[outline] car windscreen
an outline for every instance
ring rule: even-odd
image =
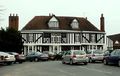
[[[42,55],[44,53],[39,52],[35,52],[36,55]]]
[[[5,52],[11,55],[15,55],[14,54],[10,52]]]
[[[103,54],[103,51],[93,51],[94,54]]]
[[[118,56],[120,56],[120,50],[118,53]]]
[[[8,54],[13,55],[19,55],[17,53],[13,52],[7,52]]]
[[[72,54],[77,55],[84,55],[85,53],[85,51],[74,51],[74,53]]]
[[[87,54],[91,54],[92,51],[88,50],[86,52]]]

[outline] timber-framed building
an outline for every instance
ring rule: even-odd
[[[105,40],[106,36],[104,25],[104,19],[103,14],[101,14],[100,21],[100,29],[99,29],[93,25],[90,21],[87,20],[87,18],[81,17],[77,17],[59,16],[54,15],[44,16],[36,16],[22,28],[21,32],[24,44],[24,54],[28,54],[29,52],[36,51],[47,51],[55,53],[57,53],[61,51],[65,51],[73,49],[76,50],[98,50],[96,49],[102,50],[106,48],[106,44]]]

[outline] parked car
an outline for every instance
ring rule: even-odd
[[[88,62],[88,57],[86,56],[86,52],[82,50],[71,50],[69,51],[68,51],[64,54],[62,58],[63,58],[62,61],[63,65],[65,63],[70,63],[71,65],[77,63],[84,63],[86,66]]]
[[[40,57],[41,60],[47,61],[49,58],[49,57],[48,53],[43,52]]]
[[[55,60],[56,54],[52,53],[54,52],[50,52],[48,54],[49,56],[49,60]]]
[[[40,59],[40,57],[42,53],[40,52],[31,52],[26,56],[26,60],[31,61],[31,62],[34,61],[39,61]]]
[[[25,61],[26,59],[25,55],[14,52],[6,52],[8,53],[15,56],[15,62],[21,63]]]
[[[15,59],[14,55],[13,55],[0,51],[0,56],[3,58],[1,59],[3,63],[8,64],[12,64],[12,62],[15,62]]]
[[[108,55],[114,50],[107,50],[105,51],[104,52],[104,56]]]
[[[59,52],[59,53],[55,55],[55,60],[62,60],[62,56],[66,53],[66,51],[63,51]]]
[[[115,49],[117,50],[114,50],[110,53],[108,53],[104,54],[103,64],[104,63],[106,65],[111,64],[115,64],[120,67],[120,49]]]
[[[0,54],[0,63],[3,63],[4,61],[4,56]]]
[[[89,59],[90,64],[92,62],[99,61],[103,61],[103,59],[104,55],[103,57],[104,53],[102,50],[91,50],[86,52]]]
[[[31,61],[37,61],[44,60],[48,60],[49,56],[48,58],[48,54],[39,52],[33,52],[29,53],[26,57],[26,60]]]

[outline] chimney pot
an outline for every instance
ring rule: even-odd
[[[14,14],[12,14],[14,15],[10,14],[9,19],[9,28],[14,28],[12,29],[18,30],[19,24],[19,18],[16,13],[16,15]]]
[[[103,13],[102,12],[101,17],[103,17]]]

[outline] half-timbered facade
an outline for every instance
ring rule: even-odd
[[[65,51],[73,49],[77,50],[91,50],[95,49],[95,50],[99,49],[102,50],[106,48],[105,45],[106,41],[105,40],[106,34],[105,36],[104,25],[104,18],[102,13],[100,20],[100,30],[98,29],[91,23],[85,18],[81,17],[75,17],[57,16],[53,15],[47,16],[36,16],[29,22],[28,23],[21,31],[22,37],[23,37],[24,47],[24,54],[27,54],[32,51],[47,51],[55,53],[57,53],[61,51]]]

